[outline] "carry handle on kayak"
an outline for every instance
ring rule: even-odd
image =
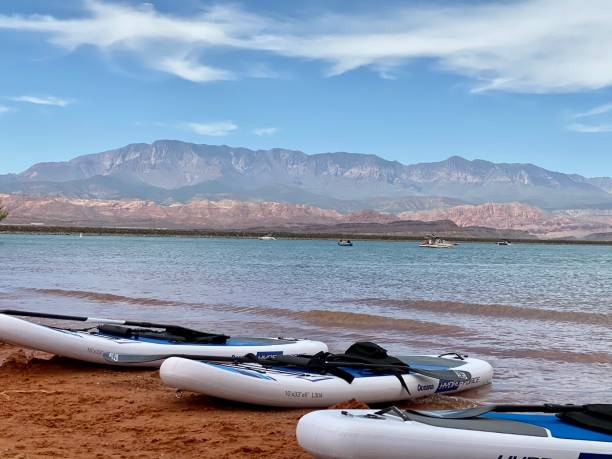
[[[158,328],[166,330],[180,335],[191,336],[208,333],[177,325],[138,321],[109,319],[90,317],[66,315],[28,311],[14,310],[0,310],[0,314],[15,316],[42,318],[71,321],[89,322],[93,322],[102,324],[121,325],[141,327]],[[217,335],[228,340],[229,336],[221,334]]]

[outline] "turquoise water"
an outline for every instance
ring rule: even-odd
[[[247,239],[0,235],[0,307],[173,321],[229,333],[306,336],[325,340],[338,352],[356,340],[374,340],[396,353],[460,351],[492,361],[498,371],[494,386],[469,395],[485,400],[574,401],[612,401],[612,246],[526,245],[463,244],[448,250],[419,249],[414,242],[356,242],[354,247],[338,247],[334,241],[277,240],[265,241]]]

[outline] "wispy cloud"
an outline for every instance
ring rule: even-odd
[[[149,4],[141,6],[96,0],[86,0],[79,16],[63,18],[46,15],[0,15],[0,28],[42,34],[50,44],[72,50],[84,46],[96,47],[111,55],[117,51],[132,53],[144,66],[195,82],[223,80],[244,76],[228,58],[221,67],[211,57],[238,51],[257,52],[257,61],[261,62],[265,56],[282,56],[286,58],[322,62],[326,67],[325,75],[337,75],[366,66],[384,77],[396,76],[394,69],[412,60],[423,59],[434,63],[434,68],[464,76],[475,82],[472,92],[507,91],[547,93],[589,90],[612,86],[612,63],[608,51],[612,46],[612,9],[608,0],[511,0],[497,3],[465,2],[445,4],[419,2],[410,6],[371,9],[366,13],[335,13],[329,10],[318,15],[294,13],[288,17],[255,14],[240,6],[221,4],[189,16],[178,16],[159,12]]]
[[[567,126],[568,129],[576,132],[587,133],[595,133],[612,132],[612,124],[606,124],[590,125],[579,123],[573,123]]]
[[[63,107],[67,106],[70,102],[68,100],[53,96],[41,96],[23,95],[21,96],[9,97],[8,99],[19,102],[23,102],[40,105],[47,105]]]
[[[200,135],[211,136],[225,136],[238,128],[237,125],[230,121],[219,121],[221,122],[203,123],[195,123],[197,122],[184,123],[185,128]]]
[[[612,111],[612,103],[608,104],[606,104],[595,107],[587,111],[580,113],[575,114],[574,117],[576,119],[581,118],[590,117],[607,113],[611,111]]]
[[[234,79],[233,73],[229,71],[200,64],[193,60],[180,57],[168,57],[153,65],[159,70],[176,75],[186,80],[200,83],[204,82],[222,80],[229,80]]]
[[[264,128],[257,128],[253,129],[253,133],[258,136],[267,136],[272,135],[278,132],[279,129],[275,127],[268,127]]]
[[[3,105],[0,105],[0,114],[9,112],[10,111],[12,110],[8,107]]]
[[[576,113],[571,116],[572,122],[566,126],[567,129],[573,131],[583,133],[595,133],[612,132],[612,123],[608,122],[601,123],[603,117],[605,121],[610,117],[601,116],[612,112],[612,103],[598,105],[587,111]],[[599,123],[595,123],[593,122],[599,119]],[[581,120],[586,119],[586,123]]]

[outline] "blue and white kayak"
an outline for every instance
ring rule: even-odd
[[[177,357],[170,358],[163,363],[160,369],[160,375],[163,382],[173,388],[195,392],[229,400],[261,405],[284,407],[327,407],[339,402],[354,398],[367,403],[375,403],[411,399],[439,393],[453,393],[481,386],[491,382],[493,370],[490,364],[480,359],[457,356],[406,356],[398,358],[412,367],[428,370],[448,370],[467,375],[464,381],[440,380],[413,373],[401,374],[405,387],[400,382],[397,375],[391,372],[383,373],[361,368],[341,368],[355,378],[350,383],[340,377],[327,373],[323,374],[298,368],[263,366],[257,363],[198,361]]]
[[[326,410],[309,413],[300,419],[296,432],[299,445],[315,457],[325,459],[537,459],[612,459],[612,435],[570,424],[550,414],[490,413],[470,419],[438,419],[416,414],[408,414],[406,419],[390,414],[379,415],[375,410]]]
[[[158,336],[126,335],[120,336],[109,327],[102,326],[86,331],[79,331],[42,325],[0,313],[0,341],[28,348],[88,362],[125,366],[159,367],[164,360],[170,356],[175,355],[231,357],[252,354],[262,357],[287,354],[315,353],[327,350],[327,346],[321,342],[308,340],[277,338],[227,337],[223,342],[198,343],[188,342],[178,342],[172,339],[163,339],[162,333]],[[124,323],[119,320],[113,323]]]

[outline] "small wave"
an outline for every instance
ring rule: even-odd
[[[612,354],[604,352],[581,352],[558,349],[507,348],[501,349],[497,348],[469,346],[461,349],[471,353],[475,353],[485,356],[492,356],[504,358],[517,358],[535,360],[543,360],[567,363],[608,364],[612,364]]]
[[[283,314],[290,317],[303,320],[319,327],[347,327],[353,329],[388,329],[404,331],[408,331],[422,335],[453,336],[466,336],[470,332],[459,326],[411,319],[395,318],[362,313],[322,310],[300,311],[281,310]],[[278,309],[275,313],[281,313]]]
[[[213,310],[263,317],[284,318],[308,323],[323,330],[333,327],[345,328],[347,332],[353,330],[388,330],[408,332],[420,336],[418,343],[422,345],[430,345],[432,349],[439,348],[440,343],[433,341],[423,341],[422,337],[451,336],[460,338],[473,335],[469,330],[456,325],[402,318],[398,318],[362,313],[333,310],[311,310],[303,311],[261,306],[242,306],[227,304],[186,303],[163,299],[132,297],[107,293],[75,290],[55,289],[24,289],[39,294],[82,299],[106,303],[120,303],[136,305],[169,306],[191,308],[200,311],[205,308]],[[604,352],[581,352],[577,350],[535,348],[521,348],[509,346],[479,346],[462,340],[459,346],[455,345],[459,350],[483,356],[553,361],[567,363],[612,364],[612,354]],[[452,310],[469,311],[474,314],[472,307],[480,308],[489,311],[493,310],[498,316],[499,311],[495,305],[472,305],[463,303],[443,302],[421,302],[411,301],[366,299],[371,305],[373,301],[398,304],[403,307],[415,305],[424,305],[430,310],[441,311],[450,305]],[[557,312],[553,311],[533,310],[525,308],[501,305],[502,311],[525,311],[539,313],[552,313],[556,316]],[[568,313],[589,316],[598,316],[601,314],[581,313]],[[608,319],[596,323],[610,323]]]
[[[342,303],[362,304],[367,305],[388,306],[405,309],[409,309],[432,312],[461,314],[468,315],[476,315],[486,317],[494,317],[517,318],[600,325],[612,325],[612,314],[595,313],[578,311],[559,311],[555,310],[530,308],[519,306],[492,304],[479,304],[445,301],[407,300],[395,299],[365,298],[353,300],[343,300]]]
[[[105,303],[123,303],[135,305],[166,306],[172,306],[181,305],[182,303],[169,300],[165,300],[153,298],[147,298],[131,297],[113,294],[88,291],[57,289],[33,288],[24,290],[38,294],[72,298],[84,299],[90,301]]]
[[[319,328],[336,327],[343,327],[349,330],[382,330],[408,331],[420,335],[453,336],[461,337],[470,335],[469,331],[459,326],[411,319],[397,318],[361,313],[330,310],[315,310],[301,311],[279,308],[261,306],[257,307],[246,307],[224,304],[213,306],[214,308],[237,313],[244,313],[257,316],[280,317],[306,322]]]

